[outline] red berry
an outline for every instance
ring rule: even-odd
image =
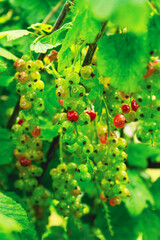
[[[25,157],[22,157],[20,160],[21,167],[22,165],[23,167],[31,165],[32,161],[31,163],[31,160]]]
[[[132,110],[136,112],[137,110],[140,106],[140,104],[139,106],[134,98],[131,103]]]
[[[22,125],[23,121],[23,119],[19,119],[19,121],[17,123],[20,125]]]
[[[119,114],[115,116],[114,119],[114,123],[115,127],[119,128],[123,128],[125,124],[125,117],[121,114]]]
[[[96,113],[95,112],[91,110],[86,110],[88,111],[84,111],[90,116],[91,121],[93,121],[96,117]]]
[[[76,122],[78,120],[79,116],[77,112],[73,110],[71,112],[70,110],[67,114],[67,119],[72,122]]]
[[[36,126],[31,133],[32,136],[35,137],[39,137],[41,133],[41,130],[39,126]]]
[[[62,106],[63,106],[63,104],[64,100],[60,99],[58,99],[59,104]]]
[[[125,103],[125,104],[122,105],[121,108],[124,114],[125,113],[129,113],[130,111],[130,106],[129,105]]]

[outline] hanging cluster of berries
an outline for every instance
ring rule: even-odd
[[[59,202],[57,206],[56,207],[59,212],[64,216],[68,216],[72,214],[76,217],[80,217],[82,216],[84,212],[85,204],[82,204],[81,201],[82,194],[81,189],[79,182],[89,182],[91,179],[91,175],[88,171],[88,167],[84,164],[79,165],[73,162],[67,163],[69,164],[62,163],[57,166],[57,168],[53,168],[50,172],[50,174],[52,178],[53,184],[52,184],[54,192],[54,199],[58,200]]]
[[[53,181],[54,198],[59,201],[57,208],[64,216],[67,216],[73,214],[78,217],[82,216],[84,212],[84,207],[82,203],[80,203],[81,197],[81,187],[81,183],[85,182],[94,181],[101,189],[101,200],[110,200],[110,204],[113,206],[119,205],[122,198],[129,197],[129,191],[126,187],[126,185],[129,181],[125,162],[128,159],[125,150],[127,146],[126,140],[122,138],[118,138],[114,132],[115,127],[120,128],[124,127],[125,121],[125,117],[121,114],[115,115],[114,122],[113,121],[113,115],[108,117],[112,118],[111,128],[113,124],[112,133],[109,133],[109,125],[111,120],[107,121],[107,113],[104,107],[98,124],[98,115],[94,112],[94,108],[88,97],[89,90],[87,82],[85,86],[85,80],[88,80],[94,77],[92,66],[81,67],[80,74],[72,71],[66,70],[65,78],[61,77],[55,80],[56,93],[59,103],[63,108],[63,112],[56,114],[53,118],[53,124],[57,124],[59,126],[59,130],[62,134],[63,150],[72,153],[72,162],[65,159],[65,163],[61,163],[57,168],[52,169],[50,173]],[[93,138],[93,134],[99,137],[99,143]],[[112,90],[111,96],[113,93],[118,95],[119,94]],[[121,97],[118,103],[122,103],[122,99]],[[102,199],[102,194],[105,198]]]
[[[20,107],[24,110],[29,110],[33,107],[34,113],[39,114],[43,112],[45,108],[43,99],[41,98],[42,92],[44,88],[44,83],[41,79],[41,75],[40,72],[43,68],[43,62],[40,60],[32,61],[31,59],[30,61],[28,56],[24,55],[21,59],[16,60],[14,64],[14,68],[16,69],[15,79],[17,82],[16,90],[17,88],[17,93],[21,95],[20,98]]]
[[[102,192],[100,196],[101,200],[104,201],[109,200],[111,206],[115,206],[120,204],[121,203],[121,199],[124,198],[129,197],[129,191],[126,187],[127,183],[129,183],[129,180],[127,172],[127,168],[125,163],[127,160],[127,154],[125,151],[127,147],[127,143],[125,139],[123,138],[117,138],[115,134],[113,133],[112,132],[111,136],[106,139],[106,144],[97,144],[93,153],[90,158],[92,159],[96,167],[95,168],[95,181],[100,185]]]
[[[43,150],[42,152],[43,144],[41,138],[40,140],[41,130],[39,124],[38,115],[44,111],[44,102],[42,98],[42,92],[44,88],[44,84],[41,78],[40,72],[43,68],[43,62],[39,60],[34,61],[30,60],[26,55],[14,62],[14,67],[17,71],[15,78],[17,82],[17,91],[20,95],[20,106],[21,110],[15,124],[12,127],[12,139],[15,145],[14,156],[17,159],[15,163],[19,179],[16,180],[14,184],[15,189],[19,192],[23,191],[27,197],[23,199],[26,203],[27,211],[36,227],[39,228],[46,225],[48,221],[50,201],[51,201],[51,196],[49,191],[39,184],[39,180],[43,172],[41,165],[44,161]]]
[[[149,63],[148,69],[146,75],[143,76],[144,80],[142,81],[138,91],[134,96],[137,102],[140,106],[137,111],[137,117],[140,121],[139,127],[136,134],[138,140],[143,143],[149,143],[153,144],[155,143],[159,143],[160,139],[160,126],[159,122],[160,116],[160,83],[159,79],[160,69],[160,62],[157,58],[157,60],[153,59],[154,61]]]

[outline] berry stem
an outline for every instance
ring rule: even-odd
[[[108,133],[108,137],[110,134],[110,126],[109,121],[110,115],[108,109],[108,107],[104,98],[103,99],[104,104],[106,111],[107,119]]]
[[[62,131],[60,132],[59,145],[60,155],[59,160],[60,158],[60,163],[63,163],[63,142],[62,144],[63,136],[63,132]]]
[[[107,221],[108,228],[111,236],[113,237],[114,235],[113,227],[112,226],[110,216],[109,210],[107,204],[103,201],[101,199],[101,202],[104,208],[105,213],[105,217]],[[97,190],[98,196],[100,196],[101,190],[99,186],[95,183],[95,186]]]
[[[111,222],[110,216],[109,209],[107,205],[103,200],[102,202],[105,212],[105,217],[107,221],[108,226],[110,234],[113,238],[114,235],[113,228]]]

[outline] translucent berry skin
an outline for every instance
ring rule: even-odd
[[[25,167],[31,165],[32,161],[29,159],[25,157],[22,157],[20,160],[20,162],[21,166]]]
[[[29,79],[29,75],[25,72],[23,71],[21,72],[17,72],[15,75],[15,80],[16,78],[19,82],[23,83],[26,83]]]
[[[67,114],[67,119],[72,122],[76,122],[78,120],[79,116],[77,112],[73,110],[71,112],[70,110]]]
[[[41,130],[39,126],[36,126],[31,133],[32,136],[35,137],[39,137],[41,133]]]
[[[137,110],[140,106],[140,104],[139,106],[134,98],[131,103],[132,110],[136,112]]]
[[[115,116],[114,119],[114,123],[115,127],[119,128],[123,128],[125,124],[125,117],[121,114],[119,114]]]
[[[130,106],[127,104],[123,104],[121,107],[121,108],[123,112],[124,114],[125,112],[125,114],[130,112]]]
[[[89,66],[86,66],[82,67],[80,72],[82,77],[85,79],[89,79],[90,78],[93,71],[92,67],[88,65]]]
[[[91,110],[86,110],[88,111],[84,111],[90,116],[91,121],[93,121],[96,117],[96,113],[95,112]]]
[[[121,202],[121,197],[117,196],[113,197],[111,200],[110,198],[110,202],[109,200],[111,206],[116,206],[120,204]]]
[[[19,59],[15,61],[14,64],[14,68],[18,71],[23,71],[25,68],[25,61],[23,59]]]

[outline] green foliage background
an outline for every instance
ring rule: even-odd
[[[42,21],[51,10],[59,1],[57,0],[49,0],[45,1],[41,0],[34,1],[28,0],[0,0],[0,28],[1,32],[13,30],[25,30],[24,32],[15,32],[10,34],[6,37],[2,38],[3,34],[0,34],[0,142],[1,146],[0,151],[0,165],[2,170],[0,173],[0,181],[11,181],[3,176],[6,170],[10,174],[13,168],[5,170],[5,166],[11,164],[13,160],[13,152],[14,146],[10,139],[10,131],[6,128],[9,117],[12,113],[18,99],[15,89],[13,62],[16,58],[21,56],[30,52],[30,44],[34,55],[45,52],[51,48],[60,49],[58,56],[58,67],[59,73],[63,71],[64,67],[70,66],[72,58],[71,46],[81,38],[87,43],[93,42],[100,30],[101,22],[110,19],[111,21],[107,28],[114,28],[116,25],[120,29],[127,27],[128,32],[117,36],[116,34],[108,36],[106,34],[98,43],[99,50],[97,54],[98,60],[98,69],[101,74],[107,77],[111,77],[113,86],[117,88],[121,85],[121,90],[128,92],[132,92],[136,90],[142,77],[145,73],[150,51],[155,51],[160,54],[160,14],[152,14],[151,3],[144,0],[98,0],[81,0],[75,2],[75,6],[68,15],[62,28],[54,33],[45,37],[36,44],[32,44],[35,39],[33,35],[28,33],[26,29],[32,24]],[[131,183],[129,187],[131,198],[126,200],[119,206],[115,208],[109,207],[111,224],[115,235],[111,238],[108,228],[103,207],[95,210],[92,195],[86,197],[91,208],[91,213],[83,218],[79,228],[74,224],[73,219],[69,219],[67,223],[61,221],[57,215],[53,212],[50,225],[43,236],[44,240],[56,239],[85,240],[85,239],[94,240],[98,239],[115,240],[127,239],[132,240],[156,240],[160,239],[160,178],[154,179],[154,170],[150,175],[146,170],[148,166],[148,159],[154,163],[160,162],[160,149],[146,145],[133,143],[130,137],[128,149],[128,162],[129,168],[128,172]],[[32,226],[29,221],[24,204],[21,199],[7,189],[3,189],[0,193],[0,236],[2,240],[37,239],[36,234]],[[56,136],[57,130],[51,124],[51,122],[41,118],[42,134],[42,138],[45,142],[45,148],[47,152],[51,139]],[[44,97],[50,114],[53,115],[56,110],[59,106],[55,102],[56,97],[52,86],[46,81],[48,85],[48,89]],[[62,7],[51,17],[49,24],[54,24]],[[43,182],[46,187],[51,188],[47,185],[48,179],[48,173],[47,171]],[[154,1],[157,11],[160,9],[160,4],[158,0]],[[97,107],[99,110],[99,95],[102,93],[100,88],[97,97]],[[96,83],[92,83],[93,91],[97,91]],[[20,34],[26,36],[19,38]],[[58,158],[58,153],[54,155]],[[60,226],[51,226],[55,224]],[[12,41],[6,41],[9,40],[16,39]],[[67,224],[67,232],[65,225]],[[67,234],[71,231],[71,235]]]

